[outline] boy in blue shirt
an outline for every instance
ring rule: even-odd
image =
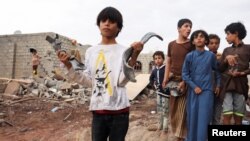
[[[198,30],[193,32],[190,39],[191,45],[195,46],[196,50],[191,52],[186,55],[182,71],[182,78],[188,86],[187,101],[187,137],[186,141],[207,141],[207,127],[210,123],[212,117],[214,98],[213,76],[213,70],[217,76],[215,78],[217,87],[220,87],[220,72],[219,74],[216,58],[214,54],[210,51],[205,50],[205,47],[209,42],[208,34],[202,30]]]

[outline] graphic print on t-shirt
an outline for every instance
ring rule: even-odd
[[[110,81],[110,79],[109,75],[111,71],[108,71],[106,59],[104,54],[101,50],[98,56],[98,59],[96,61],[95,68],[96,72],[95,73],[95,81],[94,90],[94,94],[97,94],[99,96],[106,93],[112,96],[113,92]]]

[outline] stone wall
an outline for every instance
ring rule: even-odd
[[[1,35],[0,38],[0,59],[1,57],[0,66],[0,77],[15,78],[21,78],[28,77],[32,75],[32,70],[31,59],[32,55],[29,51],[30,48],[35,48],[40,56],[42,57],[41,61],[41,65],[40,65],[38,70],[42,73],[46,73],[44,72],[50,73],[54,68],[59,66],[59,62],[54,51],[52,47],[45,39],[47,35],[54,36],[56,34],[52,32],[48,32],[46,33],[23,34],[5,35]],[[71,42],[68,37],[63,36],[59,34],[59,39],[62,40],[63,44],[63,48],[76,48],[80,50],[80,52],[85,52],[88,46],[87,47],[83,46],[78,47],[72,46]],[[84,54],[83,53],[82,58],[84,58]],[[48,55],[49,51],[51,54]]]
[[[7,40],[2,41],[0,37],[0,59],[1,57],[0,64],[0,77],[6,76],[4,77],[12,78],[12,77],[14,74],[14,70],[15,68],[13,67],[14,59],[14,49],[16,46],[14,43],[10,42]]]

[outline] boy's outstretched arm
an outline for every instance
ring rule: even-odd
[[[72,65],[69,60],[70,57],[67,53],[63,52],[57,52],[58,59],[65,65],[68,70],[70,70],[72,67]]]
[[[60,61],[64,64],[68,71],[67,76],[70,81],[73,81],[78,83],[84,86],[88,87],[92,87],[92,83],[91,79],[90,74],[87,73],[87,71],[86,69],[84,73],[77,71],[74,70],[70,61],[69,60],[70,56],[67,53],[63,52],[58,52],[57,54]]]

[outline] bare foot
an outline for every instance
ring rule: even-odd
[[[166,131],[161,131],[160,138],[160,140],[167,140],[168,138],[168,132]]]
[[[161,131],[161,135],[167,135],[168,133],[168,131]]]

